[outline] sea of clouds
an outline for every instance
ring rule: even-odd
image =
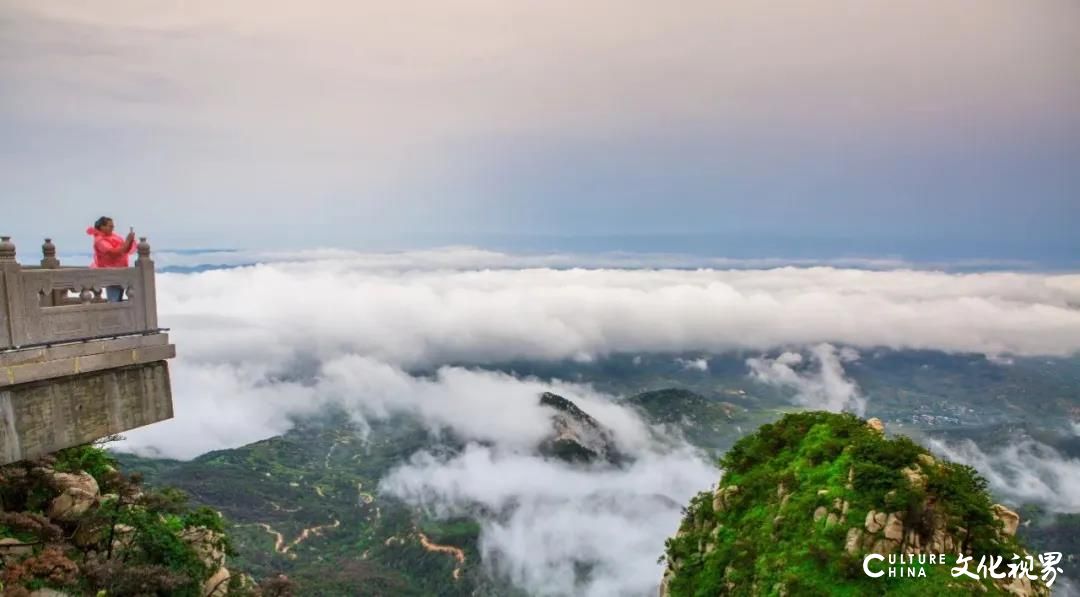
[[[468,249],[367,255],[338,251],[279,254],[267,263],[187,274],[163,273],[158,277],[158,312],[179,350],[172,367],[176,418],[128,434],[121,448],[149,455],[187,459],[213,449],[237,446],[285,432],[295,418],[332,405],[344,408],[359,422],[404,412],[467,441],[467,450],[453,457],[418,453],[382,481],[381,489],[446,516],[481,509],[499,514],[483,522],[481,542],[485,565],[538,595],[610,595],[652,594],[662,571],[656,562],[689,497],[720,478],[714,466],[689,446],[658,446],[639,417],[588,386],[518,377],[484,368],[514,359],[590,360],[612,353],[718,353],[736,348],[760,355],[747,360],[747,376],[792,390],[795,402],[809,407],[864,412],[866,399],[844,372],[844,364],[859,358],[859,348],[913,348],[982,353],[1005,362],[1010,356],[1069,355],[1080,350],[1080,276],[1030,273],[950,273],[909,269],[858,269],[829,266],[760,268],[761,264],[685,268],[672,256],[640,258],[648,267],[629,267],[631,257],[594,258],[589,267],[572,267],[569,256],[520,256]],[[551,430],[547,412],[536,403],[542,390],[563,394],[613,430],[617,443],[636,460],[626,468],[587,471],[537,457],[531,449]],[[575,561],[595,564],[587,584],[575,585]],[[955,449],[950,455],[979,466],[979,454]],[[708,371],[707,358],[682,360],[687,369]],[[1059,474],[1080,473],[1078,462],[1065,460]],[[251,258],[216,252],[210,262]],[[995,488],[1013,481],[989,475]],[[197,266],[199,255],[185,255],[184,264]],[[1076,510],[1078,504],[1058,501],[1055,505]]]

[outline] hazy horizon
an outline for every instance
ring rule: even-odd
[[[102,213],[149,236],[157,247],[410,248],[462,243],[515,250],[701,250],[734,257],[910,255],[917,259],[985,257],[1060,262],[1080,252],[1075,226],[1080,216],[1080,52],[1080,4],[1070,0],[1021,3],[1004,0],[841,1],[822,7],[797,1],[752,5],[692,1],[675,9],[645,2],[527,3],[460,0],[438,4],[350,2],[194,2],[165,6],[131,0],[34,2],[18,0],[0,5],[0,202],[6,210],[3,229],[24,247],[50,235],[65,251],[86,243],[81,231]]]

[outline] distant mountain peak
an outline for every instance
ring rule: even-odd
[[[606,461],[616,465],[623,460],[623,456],[618,452],[612,432],[606,427],[571,401],[561,396],[545,391],[539,398],[540,404],[553,410],[551,417],[552,433],[539,446],[540,453],[570,462],[587,462]]]

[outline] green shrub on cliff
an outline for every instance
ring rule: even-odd
[[[958,552],[976,555],[969,568],[974,572],[981,556],[1003,555],[1005,562],[1023,550],[996,515],[984,481],[972,468],[938,460],[908,438],[889,439],[859,418],[846,414],[810,412],[790,414],[740,440],[720,461],[725,472],[716,490],[699,494],[691,501],[677,535],[667,541],[664,589],[670,596],[763,595],[968,595],[974,590],[1004,595],[1004,581],[954,579],[950,572]],[[949,555],[948,564],[915,566],[925,578],[870,578],[862,571],[863,556],[868,553],[943,553]],[[1020,594],[1046,594],[1040,580],[1025,586],[1015,585]]]
[[[225,556],[232,553],[223,518],[212,509],[188,507],[186,495],[176,490],[153,491],[142,486],[139,474],[125,475],[118,470],[116,460],[99,446],[85,445],[63,450],[33,462],[20,462],[0,468],[0,578],[5,596],[27,595],[34,590],[48,588],[74,595],[161,595],[199,597],[231,580],[224,568]],[[233,576],[230,595],[259,595],[259,589],[249,584],[242,588]],[[289,595],[278,587],[265,594]]]

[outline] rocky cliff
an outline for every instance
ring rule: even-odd
[[[971,468],[942,461],[906,438],[886,439],[879,420],[866,422],[850,415],[803,413],[789,415],[738,442],[720,462],[725,472],[717,488],[694,497],[675,536],[668,540],[661,595],[827,595],[836,594],[945,595],[992,594],[1015,595],[1049,595],[1049,590],[1040,578],[983,578],[977,569],[981,557],[1002,561],[996,572],[1004,573],[1028,554],[1014,537],[1020,518],[1006,507],[991,503],[984,481]],[[973,556],[967,567],[978,579],[951,574],[959,554]],[[887,559],[872,561],[871,571],[896,571],[876,578],[864,571],[864,556],[878,553]],[[930,562],[929,554],[948,556],[945,564]],[[912,564],[889,564],[890,556]],[[1036,557],[1034,575],[1042,572]]]
[[[230,546],[221,516],[211,509],[187,507],[185,495],[175,490],[151,491],[143,489],[137,476],[124,476],[107,453],[95,446],[79,446],[33,461],[25,461],[0,468],[0,559],[4,567],[0,579],[4,596],[59,597],[66,595],[107,595],[111,597],[146,595],[217,597],[228,595],[287,595],[277,578],[271,591],[264,591],[243,575],[232,575],[225,565]]]

